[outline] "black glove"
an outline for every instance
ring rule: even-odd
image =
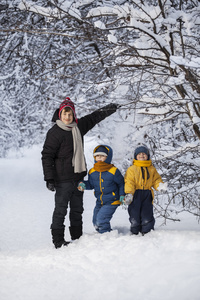
[[[112,113],[116,111],[120,106],[119,104],[118,104],[113,103],[109,104],[99,109],[102,111],[108,111],[112,112]]]
[[[55,189],[54,180],[47,180],[46,185],[47,188],[51,191],[55,191]]]
[[[116,111],[117,107],[117,104],[113,103],[107,105],[101,108],[104,110],[112,110]]]
[[[95,119],[95,124],[97,124],[109,116],[116,112],[117,108],[118,108],[118,104],[110,103],[112,104],[109,104],[101,108],[100,108],[94,112],[93,111],[93,115]]]

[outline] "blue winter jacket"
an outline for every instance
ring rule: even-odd
[[[88,179],[87,181],[84,181],[87,190],[95,189],[94,190],[94,194],[97,199],[101,204],[102,205],[119,205],[121,204],[119,200],[119,199],[121,195],[125,195],[124,190],[124,178],[119,170],[114,166],[107,171],[103,172],[98,172],[93,168],[89,170]],[[108,155],[105,161],[105,163],[106,163],[110,164],[111,162],[113,153],[112,148],[106,145],[100,145],[106,147],[109,151],[108,150]],[[94,152],[95,152],[97,148],[95,148]],[[94,160],[96,164],[96,160],[94,159]]]

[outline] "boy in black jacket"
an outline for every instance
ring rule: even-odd
[[[55,112],[52,121],[57,123],[47,132],[46,140],[43,147],[42,156],[42,161],[44,176],[48,190],[55,191],[55,207],[52,220],[51,228],[52,238],[55,248],[59,248],[70,243],[65,241],[64,236],[64,232],[65,228],[64,223],[65,217],[67,213],[68,203],[70,206],[70,214],[69,212],[70,225],[69,229],[72,240],[78,239],[82,234],[83,193],[77,189],[78,182],[83,179],[87,172],[83,148],[83,136],[98,123],[115,112],[118,108],[118,104],[110,104],[87,115],[79,119],[77,119],[73,102],[72,102],[68,96],[61,104],[59,108]]]

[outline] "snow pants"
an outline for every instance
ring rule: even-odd
[[[54,233],[57,230],[64,230],[65,226],[64,225],[65,217],[67,214],[68,204],[70,207],[69,217],[70,223],[70,232],[73,239],[79,238],[80,235],[82,235],[82,224],[83,202],[83,193],[77,189],[78,181],[71,181],[69,182],[57,183],[55,186],[56,191],[55,196],[55,208],[53,214],[51,228]]]
[[[114,213],[119,205],[112,205],[110,204],[106,205],[102,205],[98,202],[97,202],[93,212],[93,224],[95,228],[99,233],[110,232],[111,230],[111,228],[110,221]]]
[[[131,232],[134,234],[138,234],[139,232],[146,233],[154,229],[155,220],[153,214],[152,194],[150,190],[136,190],[132,201],[128,208],[129,218],[131,225]]]

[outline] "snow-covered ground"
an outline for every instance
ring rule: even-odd
[[[41,147],[37,146],[23,152],[25,156],[18,158],[10,156],[9,158],[0,160],[0,228],[1,232],[0,239],[0,300],[7,300],[103,300],[161,300],[172,300],[176,299],[185,300],[200,300],[200,227],[195,218],[185,213],[180,216],[182,222],[176,223],[169,223],[161,227],[157,220],[155,231],[143,236],[130,236],[129,231],[129,224],[127,211],[119,207],[112,221],[113,232],[102,235],[95,233],[91,222],[93,209],[95,202],[92,191],[86,191],[84,198],[84,234],[79,240],[74,242],[67,247],[56,250],[51,243],[50,226],[52,213],[54,206],[54,194],[46,189],[41,168]],[[94,146],[92,141],[88,140],[87,149],[91,150]],[[66,218],[66,239],[69,239],[68,226],[68,218]],[[88,164],[89,169],[92,165],[92,159]],[[91,157],[91,151],[85,157]]]

